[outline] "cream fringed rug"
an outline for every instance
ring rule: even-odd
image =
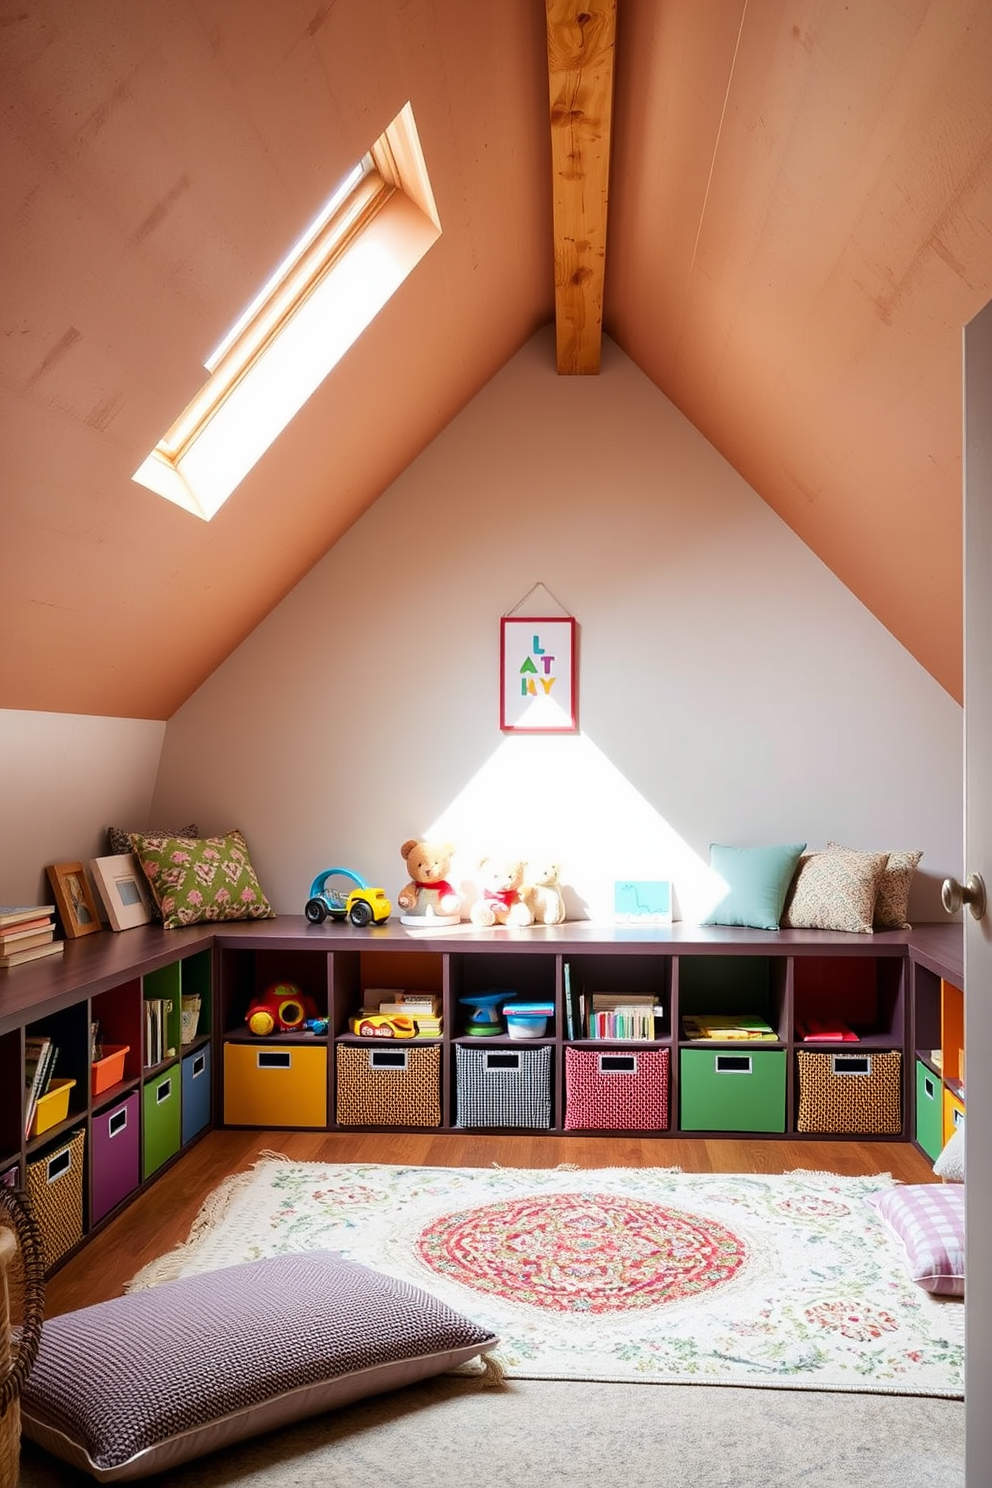
[[[865,1198],[893,1184],[889,1177],[853,1178],[803,1171],[782,1175],[701,1175],[663,1169],[458,1169],[358,1164],[299,1163],[265,1153],[253,1169],[230,1179],[208,1198],[185,1244],[137,1273],[129,1290],[278,1253],[328,1248],[432,1292],[499,1335],[498,1360],[509,1378],[746,1385],[957,1397],[963,1396],[963,1305],[930,1296],[907,1278],[901,1248],[889,1236]]]

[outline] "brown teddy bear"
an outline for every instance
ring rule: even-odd
[[[529,861],[526,866],[526,882],[529,887],[528,902],[536,924],[555,925],[563,922],[566,918],[566,909],[559,882],[559,865],[551,860]]]
[[[404,912],[400,918],[402,924],[421,925],[427,922],[447,924],[460,922],[461,897],[446,878],[454,849],[450,844],[439,844],[417,839],[408,839],[400,849],[411,879],[397,896],[397,903]]]
[[[524,861],[505,858],[487,857],[480,864],[482,896],[471,906],[470,915],[472,923],[482,928],[500,925],[519,927],[528,926],[534,923],[534,917],[527,900],[527,890],[524,885]]]

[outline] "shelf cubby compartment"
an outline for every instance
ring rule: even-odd
[[[85,1116],[89,1106],[91,1037],[88,1003],[85,999],[28,1025],[24,1032],[26,1037],[49,1037],[58,1051],[49,1076],[54,1082],[72,1080],[74,1084],[69,1091],[66,1115],[37,1136],[27,1136],[27,1146],[33,1150],[41,1143],[48,1144],[71,1126],[78,1125]]]
[[[329,956],[325,953],[296,949],[260,949],[252,951],[237,949],[223,952],[220,977],[221,1019],[224,1036],[232,1038],[251,1037],[246,1021],[251,1004],[275,987],[295,988],[307,1007],[312,1006],[316,1017],[327,1018],[329,1005]],[[299,1035],[293,1030],[286,1032],[275,1030],[265,1035],[267,1042],[292,1040]]]
[[[25,1115],[25,1091],[21,1034],[20,1029],[13,1029],[0,1036],[0,1167],[8,1171],[7,1164],[16,1163],[20,1153]]]
[[[686,1042],[681,1020],[690,1015],[753,1016],[763,1019],[771,1028],[779,1041],[787,1041],[786,1015],[788,966],[786,957],[719,955],[704,955],[679,957],[677,975],[677,1014],[679,1021],[679,1036]],[[771,1040],[741,1041],[759,1049]]]
[[[906,1031],[905,975],[902,959],[893,957],[849,956],[821,957],[813,955],[794,958],[793,1004],[796,1042],[807,1048],[824,1048],[824,1042],[803,1039],[803,1030],[810,1021],[844,1024],[857,1036],[857,1043],[870,1049],[903,1048]],[[826,1046],[842,1050],[855,1047],[854,1041],[826,1041]]]
[[[464,1036],[471,1017],[471,1006],[460,999],[497,991],[506,993],[507,1000],[551,1003],[557,1012],[547,1021],[547,1038],[554,1038],[559,1020],[560,1000],[556,995],[556,957],[540,946],[534,951],[489,951],[450,956],[448,993],[445,1003],[446,1027],[456,1039]],[[533,1041],[515,1040],[512,1047],[518,1048]],[[472,1037],[472,1044],[480,1041]]]
[[[101,1107],[117,1102],[127,1086],[140,1078],[142,1070],[143,1022],[143,1002],[140,980],[135,979],[116,986],[93,997],[90,1006],[91,1021],[97,1024],[97,1037],[105,1055],[111,1049],[127,1048],[120,1078],[98,1092],[94,1091],[93,1068],[91,1063],[89,1085],[94,1105]]]
[[[657,1041],[668,1042],[672,1035],[672,961],[670,957],[656,955],[597,953],[583,953],[563,958],[563,984],[567,979],[575,1012],[576,1030],[573,1043],[587,1042],[597,1049],[605,1040],[590,1037],[585,1030],[578,1027],[580,998],[584,997],[587,1013],[596,992],[616,996],[651,996],[663,1011],[655,1017],[653,1040],[636,1040],[641,1044]],[[623,1044],[633,1041],[626,1040],[611,1041]],[[566,1027],[561,1032],[566,1037]]]

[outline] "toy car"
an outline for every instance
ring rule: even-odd
[[[345,868],[332,867],[317,875],[311,885],[304,911],[306,917],[311,923],[320,924],[328,917],[338,920],[346,919],[358,927],[385,923],[392,911],[392,906],[383,889],[368,886],[360,876]],[[329,882],[336,877],[345,879],[356,886],[348,890]]]

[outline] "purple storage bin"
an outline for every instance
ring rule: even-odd
[[[136,1090],[122,1100],[94,1113],[92,1121],[91,1170],[92,1187],[91,1225],[96,1224],[139,1185],[140,1175],[139,1094]]]

